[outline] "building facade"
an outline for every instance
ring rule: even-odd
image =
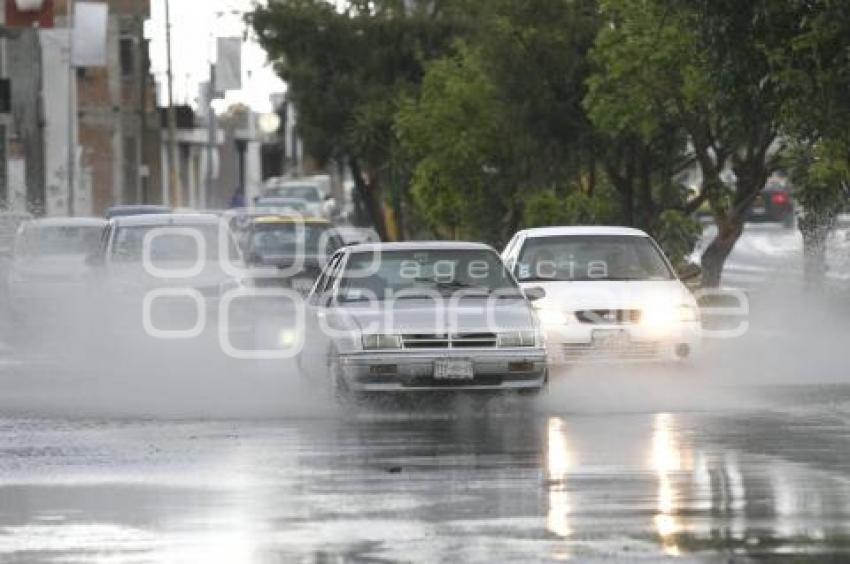
[[[160,125],[157,117],[154,83],[151,77],[144,23],[150,15],[150,0],[106,0],[107,15],[104,66],[73,67],[71,63],[72,40],[68,14],[72,0],[51,0],[44,3],[44,10],[50,10],[50,26],[3,26],[0,35],[0,61],[4,61],[1,78],[8,78],[11,85],[11,111],[5,122],[0,118],[0,145],[4,167],[0,167],[0,205],[41,215],[99,215],[112,204],[158,202],[160,198]]]

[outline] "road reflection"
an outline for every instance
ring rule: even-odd
[[[666,554],[676,556],[680,555],[680,550],[675,536],[682,530],[682,523],[677,514],[682,493],[676,490],[675,473],[692,470],[690,453],[683,450],[678,440],[674,426],[674,417],[668,413],[655,414],[654,419],[650,465],[657,475],[658,482],[657,501],[657,513],[652,520]]]
[[[569,520],[570,508],[570,501],[567,486],[567,477],[571,463],[571,459],[564,421],[558,417],[550,417],[547,423],[546,475],[549,487],[548,496],[548,508],[546,520],[546,527],[549,532],[560,537],[569,537],[572,533]]]
[[[664,556],[818,554],[833,549],[850,555],[850,481],[840,465],[823,467],[824,456],[849,466],[840,441],[823,442],[805,458],[793,457],[804,442],[793,428],[757,418],[724,419],[716,416],[678,413],[527,417],[506,414],[502,413],[456,417],[421,414],[385,415],[338,421],[313,420],[260,423],[218,423],[34,424],[19,420],[0,429],[0,538],[0,558],[36,561],[122,561],[142,553],[151,561],[247,562],[313,560],[487,561],[488,554],[506,555],[518,561],[586,559],[598,556],[632,559]],[[809,444],[823,439],[827,426],[805,427]],[[111,558],[89,557],[96,551]]]
[[[609,534],[624,532],[634,540],[652,540],[665,556],[681,556],[721,548],[735,552],[754,554],[818,550],[836,543],[845,546],[850,535],[850,483],[845,476],[749,451],[736,445],[719,444],[707,439],[691,417],[661,412],[647,417],[613,417],[608,420],[553,417],[546,419],[545,468],[547,494],[546,531],[567,541],[558,556],[567,556],[571,544],[580,543],[604,530]],[[781,434],[762,441],[781,440]]]

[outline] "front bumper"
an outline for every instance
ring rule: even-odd
[[[700,355],[701,349],[701,326],[699,322],[680,322],[669,328],[661,330],[644,327],[639,324],[629,325],[585,324],[579,323],[553,327],[544,327],[548,359],[551,365],[564,365],[606,363],[674,363],[692,360]],[[623,333],[623,339],[613,345],[601,344],[594,336],[597,331],[609,333],[619,331]]]
[[[494,390],[498,391],[521,390],[538,390],[546,386],[547,364],[546,353],[543,348],[526,348],[522,349],[499,349],[487,350],[465,349],[458,350],[436,349],[432,351],[364,352],[342,354],[339,358],[339,371],[348,389],[359,392],[407,392],[448,390],[467,391]],[[474,373],[473,380],[447,381],[434,379],[435,361],[444,359],[467,359],[472,361]],[[372,367],[393,367],[397,369],[389,373],[374,373]]]

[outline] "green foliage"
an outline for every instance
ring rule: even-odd
[[[598,71],[588,78],[588,93],[583,103],[593,123],[602,130],[611,134],[634,133],[649,141],[672,124],[679,126],[684,114],[705,105],[706,88],[704,60],[695,36],[682,13],[671,9],[658,0],[600,0],[600,14],[610,25],[601,27],[590,56]]]
[[[415,163],[412,186],[414,200],[436,232],[440,226],[449,227],[454,234],[459,227],[464,237],[490,239],[499,239],[500,216],[504,215],[511,203],[510,189],[500,171],[510,158],[510,131],[501,119],[506,114],[491,84],[483,72],[477,54],[461,46],[457,56],[434,61],[428,68],[418,99],[408,99],[396,116],[396,130],[402,146]]]
[[[610,194],[592,196],[580,191],[574,191],[565,197],[559,195],[553,190],[545,190],[534,193],[526,198],[523,218],[523,222],[526,227],[532,227],[566,225],[600,225],[616,223],[619,210]]]
[[[581,105],[588,68],[586,55],[596,31],[595,1],[534,0],[519,2],[512,0],[466,1],[467,19],[476,22],[464,40],[455,42],[455,53],[429,64],[419,95],[408,100],[396,117],[396,131],[413,164],[413,198],[436,232],[442,225],[458,236],[483,239],[495,244],[504,243],[521,224],[523,198],[541,187],[568,183],[587,173],[587,164],[593,168],[594,136]]]
[[[686,215],[676,210],[666,210],[659,215],[654,231],[657,240],[675,267],[682,264],[692,252],[702,232],[702,225],[694,217]]]

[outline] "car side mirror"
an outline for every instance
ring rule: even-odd
[[[683,281],[690,281],[695,279],[699,277],[702,273],[702,269],[700,265],[693,263],[687,263],[678,269],[678,274],[679,278]]]
[[[524,290],[524,293],[527,299],[532,302],[537,301],[546,297],[546,293],[544,288],[535,286],[536,287],[530,287]]]

